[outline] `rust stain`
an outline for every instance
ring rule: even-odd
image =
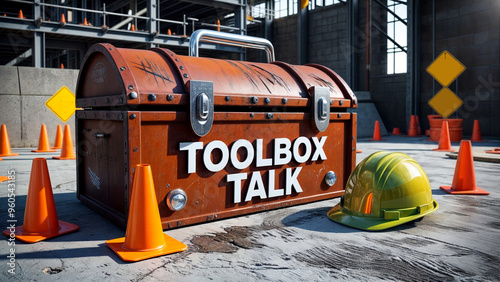
[[[161,66],[157,65],[156,63],[152,61],[147,58],[142,57],[144,58],[137,57],[139,61],[139,63],[135,62],[132,64],[135,64],[137,69],[144,71],[147,75],[148,81],[151,82],[151,76],[153,77],[157,85],[159,85],[159,80],[160,78],[163,83],[165,87],[166,85],[166,81],[171,82],[169,83],[174,83],[170,78],[168,74],[165,69]],[[144,62],[145,60],[146,64]]]

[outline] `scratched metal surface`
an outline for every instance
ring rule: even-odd
[[[486,196],[450,195],[440,191],[439,186],[451,184],[456,161],[446,157],[445,153],[431,151],[438,145],[421,138],[387,137],[385,142],[360,141],[357,162],[374,151],[384,150],[406,152],[420,163],[430,178],[434,198],[440,205],[439,209],[419,222],[403,225],[381,232],[364,232],[332,222],[326,216],[326,212],[337,203],[338,199],[328,200],[170,230],[167,234],[187,244],[188,251],[131,264],[122,262],[105,244],[106,240],[124,236],[125,232],[80,203],[76,198],[75,161],[48,161],[59,219],[79,225],[80,231],[34,244],[16,243],[16,275],[9,275],[6,259],[0,264],[1,280],[18,281],[101,281],[105,279],[137,281],[167,280],[178,281],[329,281],[333,280],[344,281],[498,281],[500,260],[500,185],[500,163],[474,162],[477,185],[492,194]],[[0,175],[5,175],[9,169],[16,169],[16,218],[22,223],[32,156],[28,149],[13,149],[21,155],[0,161]],[[7,222],[7,185],[0,182],[0,222]],[[500,140],[488,140],[488,143],[474,144],[474,149],[488,149],[500,147]],[[8,253],[7,241],[3,240],[0,246],[0,256],[4,259]],[[50,153],[36,156],[51,157]]]
[[[147,50],[117,48],[109,44],[95,44],[87,52],[78,81],[76,95],[76,103],[78,107],[107,107],[121,105],[137,105],[144,106],[185,104],[190,80],[214,82],[215,105],[232,106],[252,105],[257,106],[303,107],[308,105],[309,96],[308,89],[314,86],[327,87],[334,102],[332,106],[343,107],[357,107],[351,103],[355,97],[345,83],[334,71],[318,65],[294,66],[279,62],[269,64],[193,57],[175,55],[171,50],[158,48]],[[158,97],[153,101],[147,98],[150,93]],[[259,103],[251,101],[251,97],[261,98]],[[129,98],[132,92],[136,93],[138,98]],[[272,100],[264,104],[264,97]],[[281,98],[288,98],[287,103],[283,103]]]

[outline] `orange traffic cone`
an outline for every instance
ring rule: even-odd
[[[66,25],[66,22],[65,15],[66,14],[62,13],[59,23],[60,27],[62,27]]]
[[[2,232],[9,237],[12,232],[16,234],[15,238],[28,243],[33,243],[64,234],[78,230],[79,226],[58,220],[57,216],[49,173],[46,160],[43,158],[34,158],[32,164],[31,173],[28,193],[26,203],[24,221],[24,225],[9,229]]]
[[[479,122],[477,119],[475,120],[474,120],[472,133],[471,140],[473,142],[484,142],[481,137]]]
[[[144,164],[138,164],[135,170],[126,233],[125,237],[115,239],[107,241],[106,244],[125,261],[137,261],[168,254],[187,250],[187,246],[183,243],[163,233],[161,222],[150,165]]]
[[[417,115],[415,115],[415,119],[417,128],[417,135],[421,135],[421,129],[419,119]]]
[[[456,151],[451,148],[451,143],[449,135],[448,121],[444,121],[442,124],[442,126],[438,148],[434,149],[431,150],[436,151],[449,151],[451,152]]]
[[[0,157],[18,156],[18,153],[12,153],[6,126],[5,124],[2,124],[0,130]]]
[[[172,33],[170,29],[167,30],[167,35],[172,35]]]
[[[60,69],[64,69],[65,68],[63,63],[60,64]]]
[[[18,18],[22,19],[26,19],[23,14],[22,10],[19,10]]]
[[[136,31],[135,25],[133,24],[132,23],[130,30],[131,31]]]
[[[462,140],[461,142],[459,151],[453,179],[452,186],[440,186],[440,188],[451,194],[460,194],[483,195],[487,195],[490,193],[477,187],[474,169],[473,160],[472,148],[470,140]]]
[[[398,127],[394,127],[396,128],[393,128],[392,135],[401,135],[401,131]]]
[[[382,141],[386,139],[382,139],[381,136],[380,130],[379,121],[375,121],[373,136],[373,138],[368,141]]]
[[[409,127],[408,132],[408,137],[417,137],[418,135],[418,130],[416,121],[416,117],[413,115],[411,115]]]
[[[0,182],[3,182],[9,180],[9,178],[5,176],[0,176]],[[0,158],[0,161],[2,161],[2,158]]]
[[[500,154],[500,148],[494,148],[494,149],[486,151],[485,152],[485,153]]]
[[[68,125],[69,124],[65,125],[61,154],[60,156],[54,156],[53,159],[68,160],[72,160],[76,159],[75,152],[74,154],[73,142],[72,142],[70,126]]]
[[[62,129],[61,125],[58,125],[57,128],[56,136],[55,138],[54,147],[51,147],[51,149],[61,149],[62,147],[63,136]]]
[[[54,149],[50,149],[48,136],[45,124],[42,124],[40,133],[38,149],[36,150],[32,150],[32,152],[40,153],[49,152],[56,152],[56,150]]]
[[[220,26],[220,21],[218,18],[216,23],[217,27],[217,31],[221,32],[219,31],[221,31]]]
[[[84,18],[83,26],[84,25],[85,26],[89,25],[87,19],[88,18]]]

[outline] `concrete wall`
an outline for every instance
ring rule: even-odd
[[[74,93],[79,70],[55,69],[45,69],[26,67],[12,67],[0,66],[0,104],[0,124],[6,124],[10,141],[11,147],[37,147],[41,125],[46,124],[50,142],[53,145],[58,124],[64,124],[52,111],[45,106],[46,101],[63,86],[66,86]],[[70,125],[74,137],[74,116],[66,122]]]
[[[347,60],[348,56],[347,27],[347,10],[346,6],[342,4],[338,4],[316,9],[310,12],[309,17],[308,62],[322,64],[332,69],[345,79],[347,78]]]
[[[276,56],[276,60],[286,62],[292,64],[297,64],[298,60],[297,59],[297,25],[298,19],[297,15],[293,15],[288,17],[276,19],[273,25],[273,32],[274,38],[273,43],[275,50]]]
[[[449,118],[464,118],[464,135],[471,135],[474,118],[478,119],[481,127],[481,135],[486,136],[500,136],[500,16],[500,1],[496,0],[471,1],[463,0],[442,0],[436,2],[436,57],[446,49],[455,57],[465,65],[466,69],[458,78],[458,89],[454,81],[450,86],[450,90],[454,91],[464,102],[461,108]],[[421,2],[421,74],[421,89],[420,110],[422,118],[434,112],[426,103],[443,87],[436,81],[434,91],[432,85],[433,79],[425,70],[433,60],[432,53],[432,1],[426,0]],[[429,124],[425,119],[425,125]]]

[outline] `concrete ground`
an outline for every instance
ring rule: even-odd
[[[125,263],[104,244],[106,240],[124,236],[125,232],[80,203],[76,197],[75,162],[48,159],[48,163],[59,219],[79,225],[80,231],[33,244],[26,244],[16,240],[14,274],[9,273],[8,256],[12,247],[8,245],[7,236],[0,244],[0,280],[27,281],[100,281],[104,279],[126,281],[170,280],[175,281],[251,281],[260,280],[283,281],[319,281],[334,280],[347,281],[360,280],[365,281],[388,280],[423,281],[463,280],[468,281],[500,281],[500,163],[474,162],[477,185],[492,194],[485,196],[450,195],[439,189],[439,185],[451,185],[456,161],[447,157],[445,152],[431,151],[438,146],[424,138],[388,137],[386,141],[379,142],[359,141],[359,147],[363,152],[357,155],[357,162],[374,152],[382,150],[404,152],[419,162],[429,176],[434,198],[440,205],[439,209],[419,222],[408,223],[382,232],[366,232],[344,226],[329,220],[326,216],[327,211],[339,202],[339,198],[166,231],[167,234],[187,244],[187,251],[134,263]],[[20,156],[7,158],[0,162],[0,175],[6,175],[10,169],[16,172],[15,220],[22,224],[32,158],[37,157],[51,158],[52,154],[34,154],[28,149],[14,149]],[[4,181],[0,186],[0,221],[7,225],[8,186]],[[500,140],[472,144],[474,150],[500,147]]]

